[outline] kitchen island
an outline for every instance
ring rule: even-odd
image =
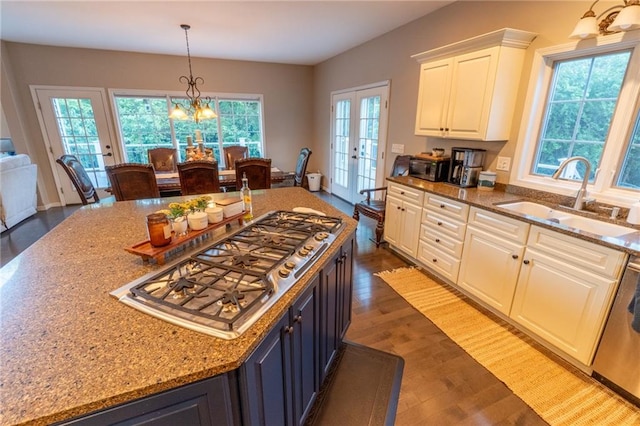
[[[162,267],[154,263],[144,264],[140,257],[127,253],[124,248],[147,238],[145,216],[167,206],[171,199],[162,199],[107,203],[84,206],[0,270],[0,325],[2,332],[0,343],[2,398],[0,424],[48,424],[93,412],[237,370],[272,330],[295,301],[307,290],[323,266],[339,252],[343,244],[352,238],[357,222],[302,188],[280,188],[254,192],[253,205],[255,217],[273,210],[290,210],[296,207],[308,207],[343,219],[345,227],[333,244],[275,304],[241,336],[232,340],[224,340],[186,329],[155,318],[124,305],[110,295],[111,291]],[[227,198],[230,194],[215,194],[215,198]]]

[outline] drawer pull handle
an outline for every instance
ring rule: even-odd
[[[529,260],[525,260],[522,262],[526,265],[527,265],[531,262]]]
[[[444,204],[440,204],[440,208],[445,208],[445,205]]]
[[[439,243],[440,241],[439,237],[438,239],[437,237],[435,240],[436,243]]]

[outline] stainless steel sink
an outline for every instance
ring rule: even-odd
[[[554,209],[548,206],[528,201],[520,201],[495,205],[496,207],[505,209],[526,216],[530,216],[561,224],[567,227],[597,235],[608,237],[618,237],[637,232],[635,229],[594,219],[589,218],[567,212],[562,210]]]

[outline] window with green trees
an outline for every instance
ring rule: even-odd
[[[219,117],[196,123],[192,120],[173,120],[168,117],[175,101],[187,105],[186,100],[179,97],[172,97],[168,95],[146,95],[120,93],[114,95],[115,108],[124,155],[123,162],[147,163],[147,150],[156,147],[174,147],[178,150],[179,161],[185,161],[185,156],[188,136],[192,137],[194,144],[196,131],[200,129],[205,147],[212,148],[216,159],[222,167],[224,160],[220,154],[223,146],[234,145],[247,145],[251,157],[262,157],[264,152],[262,109],[262,99],[258,96],[248,98],[212,97],[211,107]]]
[[[578,156],[585,157],[592,165],[587,188],[589,197],[603,203],[626,207],[638,199],[640,190],[640,33],[627,32],[603,36],[590,40],[540,48],[534,53],[528,91],[524,106],[522,125],[514,158],[516,167],[510,177],[510,184],[574,197],[587,169],[582,162],[572,162],[565,168],[560,180],[551,180],[552,176],[564,159]]]
[[[592,181],[596,170],[599,166],[630,55],[630,51],[625,51],[602,55],[559,61],[554,64],[554,75],[548,99],[533,172],[543,175],[551,176],[563,160],[573,156],[581,156],[587,158],[592,165],[590,181]],[[582,180],[584,163],[577,163],[579,169],[564,177]]]

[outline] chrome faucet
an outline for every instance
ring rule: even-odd
[[[581,186],[579,190],[576,195],[573,210],[583,210],[585,202],[591,201],[586,199],[587,193],[586,189],[590,175],[591,169],[591,165],[587,158],[580,156],[575,156],[566,159],[561,163],[559,167],[552,176],[553,179],[557,180],[560,176],[562,172],[567,166],[570,162],[579,161],[584,163],[586,168],[583,178]]]

